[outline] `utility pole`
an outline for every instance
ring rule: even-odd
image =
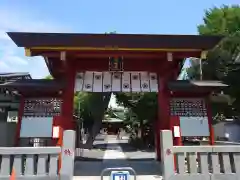
[[[83,145],[84,143],[84,135],[83,124],[83,120],[82,120],[80,115],[81,115],[80,109],[81,111],[81,107],[80,104],[81,106],[80,99],[78,99],[78,116],[79,120],[78,123],[79,121],[78,126],[79,128],[78,128],[80,132],[80,137],[79,141],[80,139],[80,144]],[[83,148],[80,148],[80,156],[83,156]],[[80,127],[79,126],[80,124]]]
[[[80,114],[81,106],[80,107],[81,104],[79,99],[78,108],[78,114],[80,125],[80,126],[81,140],[83,144],[84,131],[83,128],[83,121],[80,117],[81,113]]]
[[[199,65],[200,75],[200,79],[202,82],[203,77],[202,64],[202,60],[206,60],[207,56],[207,51],[202,51],[201,56],[199,60]]]
[[[239,52],[236,57],[235,62],[235,63],[239,64],[240,62],[240,52]]]
[[[202,80],[203,73],[202,70],[202,58],[199,59],[199,63],[200,77],[201,82]]]

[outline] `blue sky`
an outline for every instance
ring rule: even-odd
[[[39,1],[27,0],[0,0],[0,72],[15,72],[17,71],[30,72],[34,78],[41,78],[49,74],[42,57],[24,57],[24,53],[23,49],[17,47],[5,34],[6,31],[18,31],[41,32],[69,32],[92,33],[102,33],[112,31],[116,31],[119,33],[130,33],[135,34],[139,33],[154,34],[197,34],[197,25],[202,23],[202,18],[204,14],[204,10],[216,6],[220,6],[223,4],[237,4],[240,0],[204,0],[200,1],[190,0],[167,0],[163,1],[159,0],[83,0],[70,0],[66,1],[56,0],[43,0]]]

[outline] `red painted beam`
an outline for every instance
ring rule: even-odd
[[[162,68],[162,62],[165,62],[167,58],[167,52],[154,52],[124,51],[111,51],[80,51],[82,52],[76,51],[67,51],[67,59],[77,62],[75,63],[82,67],[78,70],[89,71],[104,71],[108,70],[108,58],[112,56],[120,56],[124,57],[124,70],[129,71],[153,71],[157,72],[156,64],[160,62]],[[60,59],[60,51],[44,51],[34,51],[33,55],[41,55],[47,57],[49,61],[53,61],[49,64],[49,68],[53,73],[55,77],[63,77],[66,69],[63,65],[62,61]],[[174,60],[179,62],[179,59],[183,59],[187,57],[199,57],[201,52],[173,52],[173,56]],[[135,61],[134,63],[131,61]]]
[[[158,68],[157,65],[157,63],[152,60],[146,60],[139,63],[140,60],[136,59],[137,60],[127,60],[123,62],[123,65],[124,71],[149,71],[156,72]],[[109,69],[109,63],[108,59],[102,60],[95,60],[97,59],[93,60],[78,61],[76,64],[77,71],[108,71]],[[163,63],[165,62],[164,60]]]
[[[147,58],[156,57],[156,58],[161,57],[166,57],[167,53],[167,51],[150,51],[152,50],[146,51],[136,51],[116,50],[104,50],[106,51],[101,50],[91,51],[87,50],[83,51],[71,50],[67,50],[66,53],[67,53],[67,57],[76,57],[91,58],[98,57],[102,58],[104,57],[115,56],[132,57],[132,58],[137,57]],[[58,57],[59,60],[60,58],[60,51],[46,50],[32,50],[32,56],[43,56],[51,58],[52,57]],[[199,51],[180,51],[178,52],[172,52],[174,58],[185,57],[183,58],[194,57],[200,57],[201,52]]]

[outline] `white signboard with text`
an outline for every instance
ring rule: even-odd
[[[47,137],[51,138],[53,134],[52,135],[53,128],[52,130],[53,122],[53,118],[51,117],[23,117],[22,119],[20,135],[21,138],[32,138],[36,137],[41,138],[41,137],[45,138]]]

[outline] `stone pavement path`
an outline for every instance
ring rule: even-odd
[[[103,156],[103,160],[101,161],[76,161],[75,164],[75,175],[73,179],[76,180],[100,180],[100,175],[102,170],[106,168],[121,167],[132,167],[136,172],[138,176],[137,175],[137,180],[160,180],[162,179],[161,174],[161,170],[160,165],[158,162],[151,160],[143,160],[145,161],[137,160],[129,160],[125,152],[124,152],[119,144],[119,140],[118,139],[117,141],[115,136],[108,136],[106,140],[107,142],[107,146]],[[109,180],[109,176],[105,176],[103,180]],[[133,176],[131,176],[131,180],[133,180]]]

